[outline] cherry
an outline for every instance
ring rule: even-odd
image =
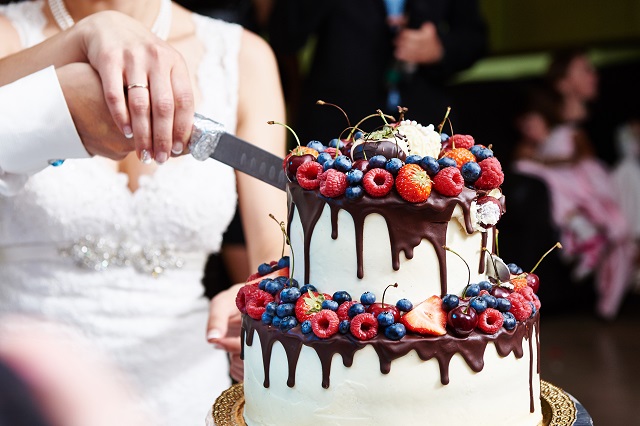
[[[535,294],[538,292],[540,282],[539,278],[536,274],[532,273],[527,273],[526,276],[526,281],[528,286],[531,287]]]
[[[369,170],[369,161],[364,159],[360,159],[355,161],[354,161],[352,165],[352,169],[357,169],[365,173]]]
[[[490,294],[493,296],[497,298],[507,298],[507,296],[511,294],[511,292],[505,288],[497,286],[495,286],[491,289]]]
[[[287,177],[291,181],[295,181],[295,178],[297,170],[302,164],[311,161],[315,161],[315,158],[313,154],[302,154],[298,153],[298,149],[294,148],[285,158],[283,162],[283,168]]]
[[[449,311],[447,321],[448,324],[456,334],[463,337],[469,335],[477,326],[479,318],[475,310],[468,306],[459,306]]]
[[[367,307],[366,312],[373,314],[377,318],[378,315],[383,312],[388,312],[392,314],[394,318],[394,322],[398,322],[400,318],[400,312],[398,308],[394,305],[384,302],[386,292],[389,287],[398,287],[397,283],[389,285],[384,290],[381,303],[373,303]]]

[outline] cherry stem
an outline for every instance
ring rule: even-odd
[[[353,128],[349,135],[348,140],[351,140],[356,129],[365,121],[371,118],[376,117],[385,117],[390,120],[394,122],[395,122],[395,118],[394,117],[389,115],[383,114],[378,110],[379,111],[375,113],[365,117],[358,122]],[[386,124],[386,119],[385,122]]]
[[[289,245],[291,254],[290,259],[290,279],[293,278],[294,266],[294,258],[295,260],[293,249],[288,235],[286,231],[285,221],[278,221],[273,214],[269,214],[269,217],[273,219],[280,227],[283,234],[283,238],[282,251],[281,257],[284,257],[285,249],[285,245]]]
[[[337,105],[330,103],[328,103],[322,100],[319,100],[315,102],[318,105],[325,105],[334,107],[341,111],[345,117],[349,128],[350,127],[351,127],[350,121],[348,116],[344,110],[342,108]]]
[[[408,110],[408,108],[404,107],[398,106],[398,110],[399,116],[398,121],[403,121],[404,119],[404,115]]]
[[[447,107],[447,109],[444,117],[442,121],[438,126],[438,131],[440,135],[441,133],[445,123],[446,122],[451,110],[451,107]]]
[[[555,242],[557,243],[553,246],[545,253],[543,255],[531,270],[529,273],[533,273],[539,265],[544,258],[555,249],[558,248],[562,249],[563,248],[562,246],[559,242]]]
[[[499,231],[494,225],[494,242],[497,256],[500,257],[499,250],[498,239],[499,235]]]
[[[300,141],[295,131],[289,126],[283,123],[278,122],[274,121],[269,121],[267,122],[270,126],[271,125],[277,124],[282,126],[289,130],[294,136],[297,142],[298,147],[302,146],[301,145]]]
[[[398,283],[393,283],[395,284],[388,285],[383,292],[382,300],[381,303],[383,309],[384,307],[384,301],[387,289],[390,287],[398,288]]]
[[[466,286],[462,294],[464,298],[464,295],[468,287],[470,286],[470,282],[471,274],[470,268],[468,264],[464,258],[459,254],[455,251],[446,246],[442,246],[445,250],[450,252],[454,254],[460,258],[464,263],[467,268],[468,272],[468,281]]]

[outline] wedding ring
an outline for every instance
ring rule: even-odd
[[[148,84],[134,83],[133,83],[126,86],[127,91],[133,88],[139,88],[148,89]]]

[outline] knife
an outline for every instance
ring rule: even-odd
[[[212,158],[284,191],[287,181],[282,167],[283,159],[275,155],[226,132],[223,125],[199,114],[195,114],[193,128],[189,144],[190,151],[194,158],[201,161]]]

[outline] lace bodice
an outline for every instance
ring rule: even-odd
[[[22,190],[13,197],[0,197],[0,314],[17,312],[40,316],[78,328],[127,373],[143,395],[145,406],[162,417],[155,425],[202,425],[207,410],[220,392],[229,385],[225,354],[210,347],[204,338],[208,309],[201,282],[206,254],[220,250],[222,236],[235,211],[237,197],[234,170],[212,160],[201,162],[186,156],[167,162],[150,175],[141,177],[138,190],[132,194],[128,187],[127,175],[118,172],[110,160],[99,158],[68,160],[60,167],[50,167],[30,177]],[[193,14],[197,34],[205,52],[197,72],[197,83],[202,98],[196,111],[223,123],[232,132],[236,125],[238,67],[241,27]],[[171,268],[152,274],[142,271],[133,263],[90,269],[77,266],[77,260],[67,250],[87,236],[96,240],[101,238],[118,247],[131,243],[146,248],[170,247],[183,261],[180,268]],[[18,30],[25,47],[41,42],[44,23],[43,0],[0,6],[0,12],[9,18]]]

